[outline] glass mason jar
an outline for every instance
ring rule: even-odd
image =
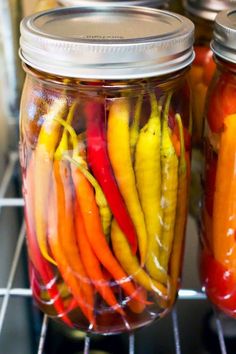
[[[22,172],[31,285],[34,297],[41,309],[50,316],[59,319],[70,326],[97,333],[115,333],[132,330],[145,325],[162,316],[171,309],[178,292],[184,242],[189,174],[190,146],[189,91],[186,76],[193,57],[193,25],[188,19],[168,12],[140,7],[103,7],[95,8],[72,7],[36,14],[23,20],[21,27],[21,56],[27,74],[21,104],[20,131],[20,157]],[[98,30],[97,22],[101,23]]]
[[[192,142],[193,146],[192,153],[192,172],[190,194],[190,213],[199,223],[200,211],[200,206],[202,198],[202,186],[201,177],[203,165],[202,145],[203,129],[203,123],[204,111],[207,89],[213,77],[216,67],[210,47],[210,42],[212,38],[213,32],[214,19],[219,12],[223,10],[229,9],[236,5],[236,0],[184,0],[183,3],[186,15],[192,20],[195,26],[195,40],[194,44],[195,58],[189,74],[190,84],[192,91],[193,123],[193,127]]]
[[[87,5],[96,7],[100,5],[125,6],[141,6],[159,9],[169,9],[169,6],[170,0],[117,0],[115,1],[111,0],[57,0],[58,5],[65,7],[66,6],[87,6]]]
[[[220,13],[216,18],[212,46],[217,66],[217,70],[207,95],[204,149],[205,166],[204,171],[204,196],[202,214],[201,243],[201,273],[202,283],[210,300],[220,309],[232,316],[236,317],[236,252],[235,232],[236,206],[235,202],[236,192],[235,172],[236,168],[236,141],[235,137],[236,129],[236,43],[236,26],[235,22],[236,10],[228,10]]]

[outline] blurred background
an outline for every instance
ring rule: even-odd
[[[28,286],[27,260],[24,237],[23,214],[21,195],[21,184],[18,159],[18,121],[20,97],[24,76],[18,56],[19,26],[21,18],[34,12],[56,6],[56,2],[52,0],[0,0],[0,129],[0,273],[0,354],[33,354],[42,352],[46,354],[78,354],[83,352],[84,338],[83,333],[66,329],[54,322],[49,321],[44,349],[38,349],[42,322],[42,316],[33,303]],[[221,350],[217,333],[217,322],[213,316],[213,310],[206,299],[198,300],[192,299],[188,300],[180,299],[177,304],[177,310],[181,348],[176,348],[173,327],[173,319],[170,315],[148,328],[138,331],[135,341],[135,354],[166,354],[179,353],[190,354],[225,353],[221,342]],[[197,269],[198,238],[196,225],[193,219],[189,216],[187,229],[182,288],[200,291],[200,287]],[[103,354],[108,353],[128,354],[128,339],[127,335],[111,337],[93,337],[91,343],[91,353]],[[227,348],[227,353],[236,353],[236,327],[235,323],[221,316],[221,322],[223,326]],[[182,12],[181,3],[173,1],[171,5],[174,11]],[[26,289],[23,296],[19,296],[19,291],[15,295],[13,289]]]

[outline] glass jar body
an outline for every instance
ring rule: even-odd
[[[235,155],[236,151],[235,140],[236,116],[236,105],[235,101],[236,89],[236,65],[227,63],[217,59],[217,70],[211,85],[207,96],[204,147],[204,176],[203,180],[204,190],[203,206],[201,220],[201,247],[200,264],[202,283],[210,300],[220,309],[229,315],[236,317],[236,276],[235,272],[236,266],[234,222],[236,216],[235,201],[235,190],[233,189],[235,184]]]
[[[192,144],[193,142],[192,159],[192,172],[190,192],[190,214],[193,216],[197,223],[199,223],[202,194],[202,185],[200,177],[202,173],[203,163],[202,149],[203,127],[203,123],[204,111],[207,89],[215,71],[215,64],[210,46],[210,42],[213,34],[213,22],[190,14],[191,19],[195,25],[195,43],[194,41],[195,58],[189,73],[189,79],[192,95],[192,107],[193,127]]]
[[[133,330],[152,322],[170,310],[176,298],[179,286],[187,209],[187,199],[190,159],[189,108],[189,90],[185,71],[157,78],[115,81],[70,79],[46,75],[25,67],[27,74],[21,104],[20,133],[20,157],[22,172],[31,285],[34,297],[42,311],[67,324],[86,331],[107,334]]]

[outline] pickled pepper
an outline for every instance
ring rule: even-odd
[[[188,196],[187,198],[188,190],[188,179],[187,170],[186,157],[184,137],[184,130],[181,118],[179,114],[176,114],[176,120],[178,124],[179,133],[180,139],[180,153],[178,173],[178,184],[177,197],[176,214],[176,218],[174,230],[174,237],[171,257],[170,258],[170,269],[172,281],[173,289],[173,293],[175,292],[178,284],[178,280],[179,274],[181,268],[182,246],[185,233],[186,221],[187,210],[188,202],[187,204]],[[174,301],[174,295],[173,298]]]
[[[128,100],[124,98],[120,98],[120,99],[113,101],[110,107],[109,111],[107,133],[107,140],[108,152],[111,163],[118,186],[123,197],[131,218],[136,228],[138,240],[138,247],[140,258],[140,263],[144,265],[147,253],[147,234],[143,211],[141,206],[137,189],[135,175],[132,163],[130,144],[129,126],[130,112],[130,105]]]
[[[225,117],[224,122],[224,130],[221,135],[217,167],[215,189],[213,211],[213,252],[216,260],[230,269],[236,278],[236,243],[235,239],[236,221],[236,205],[235,201],[236,191],[235,163],[236,155],[236,141],[235,137],[236,125],[236,114]]]
[[[148,236],[147,257],[145,265],[151,277],[159,281],[166,281],[166,274],[161,268],[159,261],[161,242],[162,215],[161,200],[161,169],[160,156],[161,134],[161,124],[160,111],[155,94],[150,92],[151,108],[151,114],[148,121],[140,132],[137,144],[135,158],[135,170],[138,190],[141,204],[144,214]]]
[[[104,103],[96,101],[91,101],[86,104],[86,118],[87,128],[86,132],[87,140],[87,156],[89,165],[95,177],[101,186],[113,214],[128,240],[131,246],[133,254],[135,254],[137,250],[137,238],[135,229],[128,212],[115,180],[107,151],[107,143],[105,131],[105,116]]]
[[[161,241],[161,245],[162,247],[160,257],[160,265],[167,273],[168,269],[168,264],[173,242],[174,234],[174,230],[177,200],[178,174],[178,158],[175,151],[171,138],[171,133],[170,129],[168,125],[168,116],[170,103],[172,95],[170,92],[167,97],[165,105],[163,114],[162,131],[161,154],[162,187],[161,194],[161,203],[163,210],[163,223]]]
[[[44,258],[55,265],[55,261],[49,254],[47,243],[47,222],[48,196],[50,187],[54,153],[58,142],[61,126],[55,119],[57,117],[63,118],[67,112],[67,103],[65,98],[60,98],[54,101],[48,112],[44,117],[44,121],[40,130],[36,147],[35,152],[34,177],[35,205],[35,221],[37,238],[40,250]],[[39,187],[43,181],[44,187],[42,191]]]

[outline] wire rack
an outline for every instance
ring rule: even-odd
[[[18,297],[23,297],[28,298],[32,296],[31,290],[27,288],[17,288],[13,287],[15,277],[25,240],[25,226],[23,220],[20,228],[8,277],[6,287],[0,289],[1,308],[0,309],[0,339],[1,341],[2,328],[6,325],[5,321],[7,316],[9,301]],[[7,198],[7,192],[12,181],[13,176],[18,166],[18,152],[11,152],[9,155],[5,172],[0,185],[0,214],[3,207],[4,208],[22,208],[24,203],[22,198]],[[173,335],[175,343],[175,353],[179,354],[183,353],[181,345],[178,312],[176,308],[174,308],[171,315],[172,327]],[[179,292],[179,299],[186,301],[197,301],[206,299],[204,292],[198,291],[191,289],[181,289]],[[226,344],[224,338],[222,324],[218,314],[215,310],[214,313],[214,318],[219,344],[220,352],[223,354],[227,354]],[[37,349],[37,354],[43,354],[46,336],[50,319],[45,315],[44,315],[41,326]],[[127,353],[131,354],[135,354],[135,333],[127,334],[128,338],[128,344]],[[84,340],[84,345],[83,354],[89,354],[90,351],[91,338],[87,335]]]

